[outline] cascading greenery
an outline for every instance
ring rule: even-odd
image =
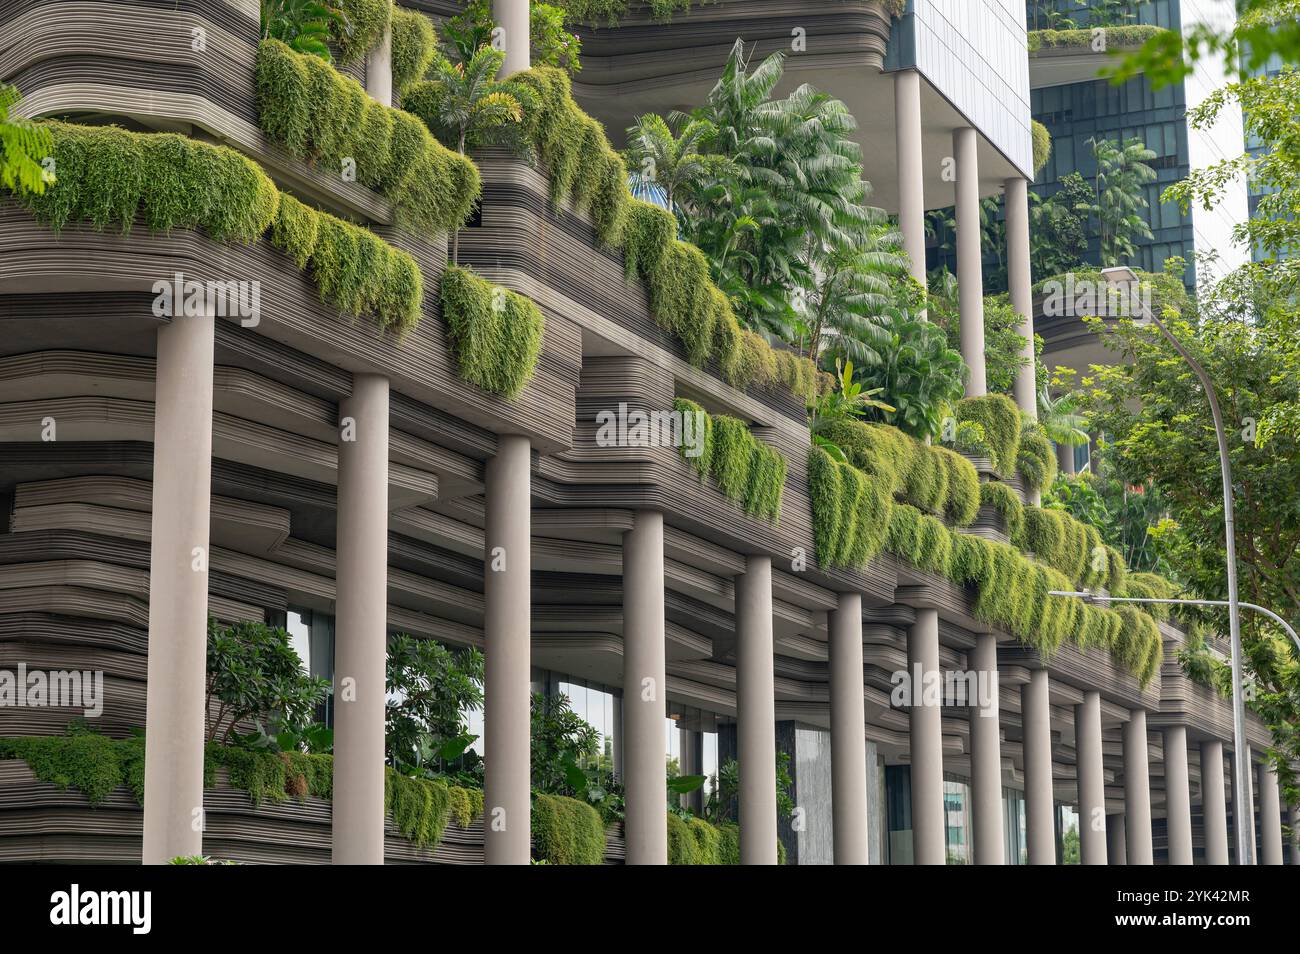
[[[375,102],[355,80],[345,76],[319,58],[298,53],[277,40],[262,40],[257,55],[256,84],[261,125],[269,138],[299,159],[341,172],[354,169],[357,182],[382,193],[392,204],[399,226],[418,232],[447,232],[461,227],[481,192],[478,169],[471,161],[437,143],[419,117]]]
[[[20,759],[26,762],[36,779],[82,792],[93,807],[101,804],[119,787],[127,787],[138,805],[143,805],[145,740],[140,736],[117,740],[91,731],[74,722],[67,735],[0,738],[0,759]],[[204,786],[210,789],[216,786],[218,770],[226,771],[230,787],[247,793],[253,805],[314,797],[332,800],[333,756],[292,752],[276,752],[230,747],[214,743],[204,749]],[[483,811],[483,792],[432,780],[410,778],[385,768],[385,811],[403,837],[420,847],[436,848],[449,822],[466,829]]]
[[[414,327],[420,319],[423,296],[423,276],[417,264],[409,254],[393,247],[369,231],[305,205],[288,195],[283,195],[270,234],[271,242],[292,259],[299,268],[306,268],[316,281],[321,299],[348,314],[373,317],[382,326],[403,333]]]
[[[1005,478],[1013,476],[1017,461],[1022,427],[1020,410],[1012,399],[1002,394],[988,394],[982,396],[963,399],[955,404],[954,415],[958,422],[970,421],[980,425],[983,433],[983,438],[993,455],[991,461],[996,471]]]
[[[704,422],[703,452],[697,456],[688,456],[688,447],[684,444],[679,450],[701,479],[712,478],[724,495],[739,504],[747,514],[777,523],[780,518],[782,500],[787,472],[787,462],[781,454],[755,437],[745,422],[729,416],[710,416],[695,402],[680,398],[674,401],[674,411],[681,416],[689,415]]]
[[[980,484],[971,463],[946,449],[929,447],[889,427],[849,420],[837,421],[819,433],[843,452],[845,461],[836,461],[823,447],[813,446],[809,459],[809,481],[816,555],[821,566],[860,568],[883,550],[909,565],[975,589],[975,616],[1007,631],[1047,656],[1068,639],[1081,648],[1104,647],[1145,686],[1159,668],[1162,650],[1151,616],[1090,607],[1078,599],[1048,596],[1047,592],[1124,585],[1122,560],[1101,542],[1099,532],[1064,512],[1023,505],[1013,489],[997,481]],[[958,528],[972,522],[983,504],[1003,514],[1014,546],[959,532]],[[980,401],[974,412],[999,435],[1007,433],[1011,416],[1002,404]],[[1139,580],[1139,587],[1157,588],[1163,581]],[[1032,551],[1038,560],[1028,558],[1020,549]],[[1011,405],[1017,427],[1020,413]]]
[[[599,813],[590,805],[569,797],[535,793],[531,812],[532,852],[535,859],[557,865],[598,865],[603,863],[606,840],[605,829]]]
[[[1016,459],[1016,468],[1024,479],[1026,486],[1031,490],[1041,490],[1051,486],[1057,472],[1057,461],[1055,451],[1043,428],[1035,422],[1026,418],[1022,425]]]
[[[424,77],[438,52],[438,40],[436,32],[430,20],[420,12],[394,6],[392,17],[391,34],[391,64],[393,93],[398,97],[413,84]]]
[[[811,362],[785,350],[774,350],[759,336],[740,327],[727,298],[711,281],[707,259],[696,247],[677,239],[677,221],[668,210],[631,198],[623,160],[609,144],[602,126],[573,102],[569,76],[557,68],[538,66],[509,78],[524,111],[523,137],[549,169],[553,202],[571,201],[591,218],[600,242],[623,250],[627,275],[644,281],[655,320],[684,343],[688,360],[700,368],[713,359],[727,382],[738,388],[783,386],[810,405],[822,388],[822,377]]]
[[[490,283],[463,267],[449,266],[441,277],[440,294],[443,315],[462,378],[488,391],[513,400],[520,395],[533,375],[542,345],[544,318],[538,306],[526,297]]]
[[[19,197],[38,219],[58,232],[72,222],[128,232],[138,218],[152,233],[195,228],[218,242],[252,243],[269,231],[270,242],[287,254],[298,268],[309,270],[322,300],[350,315],[373,318],[382,326],[404,332],[420,320],[423,278],[413,258],[365,229],[315,210],[280,192],[259,166],[236,151],[168,133],[139,133],[114,127],[85,127],[50,121],[42,125],[50,132],[58,181],[42,194]]]
[[[396,12],[392,0],[330,0],[330,5],[336,9],[342,16],[330,21],[330,42],[337,49],[339,62],[345,65],[357,61],[381,42],[384,32],[389,28],[391,19]]]

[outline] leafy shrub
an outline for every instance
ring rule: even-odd
[[[1055,449],[1040,425],[1026,418],[1023,423],[1016,460],[1016,466],[1030,490],[1041,490],[1050,486],[1054,480],[1057,472],[1057,463]]]
[[[779,522],[788,465],[782,454],[755,438],[746,422],[727,416],[709,416],[697,403],[677,398],[673,410],[682,415],[701,415],[705,423],[704,453],[697,457],[688,457],[685,443],[678,450],[702,478],[712,477],[724,495],[739,504],[747,514],[774,522]]]
[[[983,396],[961,399],[953,410],[958,421],[973,421],[981,426],[986,441],[993,455],[991,461],[998,473],[1004,477],[1012,477],[1017,462],[1021,430],[1021,411],[1010,398],[1001,394],[988,394]]]
[[[589,805],[568,797],[536,793],[533,799],[531,818],[534,857],[552,864],[569,865],[597,865],[603,862],[606,839],[604,826],[598,812]]]
[[[437,777],[448,773],[478,782],[481,778],[481,761],[468,747],[478,738],[468,733],[463,713],[483,706],[484,656],[477,648],[453,650],[433,640],[398,634],[389,639],[386,668],[385,743],[387,762],[406,775]]]
[[[392,82],[394,94],[399,96],[414,83],[423,78],[437,55],[438,38],[430,19],[418,11],[394,6],[392,15],[391,56]]]
[[[390,24],[390,17],[394,10],[392,0],[330,0],[331,5],[338,9],[342,16],[330,22],[330,40],[338,50],[340,63],[346,64],[357,61],[371,50],[378,46]]]
[[[391,202],[399,224],[417,232],[453,231],[463,223],[481,192],[478,171],[472,162],[439,144],[416,116],[381,104],[370,98],[359,84],[316,57],[299,54],[276,40],[262,40],[257,53],[256,82],[260,122],[268,137],[299,159],[339,169],[346,159],[356,162],[357,181],[382,193]]]
[[[1022,531],[1024,511],[1023,505],[1015,491],[1000,481],[988,481],[980,485],[980,504],[989,506],[1001,514],[1006,525],[1009,538],[1013,540],[1018,539]]]
[[[519,396],[533,376],[542,344],[544,319],[539,307],[526,297],[487,282],[463,267],[449,266],[442,276],[440,288],[443,315],[461,376],[487,391],[513,400]]]

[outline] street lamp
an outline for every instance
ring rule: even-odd
[[[1201,365],[1169,330],[1153,309],[1142,308],[1143,313],[1162,333],[1197,376],[1207,397],[1216,431],[1223,487],[1227,575],[1233,697],[1234,754],[1233,765],[1235,791],[1244,794],[1248,805],[1252,799],[1245,731],[1245,712],[1243,690],[1243,664],[1240,630],[1232,480],[1227,439],[1217,393],[1210,378]],[[1253,863],[1253,810],[1240,813],[1242,822],[1235,825],[1238,864]],[[1136,287],[1138,277],[1127,267],[1103,269],[1102,276],[1108,283],[1117,284],[1124,282],[1130,291]],[[1140,302],[1140,296],[1130,295],[1131,302]]]

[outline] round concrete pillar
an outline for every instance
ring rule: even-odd
[[[774,865],[778,862],[777,849],[776,761],[771,560],[766,556],[749,556],[746,562],[746,572],[735,579],[735,602],[737,649],[737,718],[739,775],[741,863],[745,865]]]
[[[667,865],[666,802],[665,701],[664,514],[653,511],[637,511],[633,528],[623,535],[624,635],[624,758],[626,863]]]
[[[1206,865],[1229,865],[1228,833],[1226,811],[1225,779],[1222,741],[1202,741],[1201,749],[1202,812],[1204,822]]]
[[[1264,865],[1283,865],[1282,825],[1278,779],[1271,762],[1260,762],[1258,769],[1259,808],[1261,835],[1260,863]]]
[[[530,0],[492,0],[492,12],[497,25],[503,32],[505,58],[501,72],[501,76],[507,76],[518,71],[529,69],[531,57],[530,48]]]
[[[841,593],[837,610],[831,611],[828,622],[830,669],[832,802],[834,859],[836,864],[868,864],[868,811],[867,796],[862,631],[862,598],[858,593]]]
[[[1084,693],[1083,703],[1075,707],[1076,745],[1081,861],[1085,865],[1107,865],[1104,771],[1100,706],[1100,695],[1096,690]]]
[[[528,864],[530,859],[530,636],[531,632],[530,445],[526,436],[500,435],[496,455],[487,463],[485,487],[486,505],[484,590],[485,608],[485,675],[484,696],[486,861],[490,864]]]
[[[962,357],[968,368],[965,392],[968,397],[981,396],[987,392],[984,345],[983,286],[977,133],[971,126],[954,130],[954,154],[956,162],[956,237],[960,324],[960,341]]]
[[[972,774],[973,850],[975,864],[1000,865],[1005,863],[1001,763],[997,649],[995,638],[988,633],[976,636],[976,645],[970,654],[970,668],[976,675],[981,698],[974,700],[969,710]]]
[[[1046,669],[1031,670],[1030,679],[1021,689],[1024,760],[1027,840],[1029,863],[1033,865],[1056,865],[1055,821],[1049,693],[1049,675]]]
[[[1128,863],[1134,865],[1153,865],[1153,852],[1151,828],[1151,805],[1149,775],[1149,752],[1146,713],[1141,709],[1131,712],[1129,722],[1123,727],[1123,753],[1125,784],[1125,825]]]
[[[155,383],[153,472],[149,585],[146,740],[142,860],[146,864],[161,864],[176,856],[202,854],[206,659],[213,393],[214,317],[177,317],[158,330]]]
[[[1193,850],[1186,728],[1182,726],[1170,726],[1164,730],[1164,771],[1167,817],[1167,828],[1169,865],[1193,865]]]
[[[912,705],[910,709],[910,769],[914,863],[918,865],[941,865],[946,863],[946,827],[943,792],[942,709],[939,704],[927,704],[923,687],[928,673],[940,674],[937,609],[919,608],[908,635],[908,663],[912,686]]]

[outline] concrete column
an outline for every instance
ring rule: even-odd
[[[1182,726],[1172,726],[1164,730],[1164,765],[1169,861],[1169,865],[1193,865],[1193,852],[1186,729]]]
[[[978,684],[988,697],[979,699],[969,711],[972,775],[973,840],[974,863],[986,865],[1000,865],[1005,863],[1005,842],[1003,820],[997,650],[995,638],[990,633],[976,636],[976,645],[970,654],[969,666],[978,675]]]
[[[1021,687],[1028,862],[1032,865],[1053,865],[1057,863],[1055,837],[1055,809],[1053,788],[1049,694],[1049,676],[1046,669],[1031,671],[1030,681]]]
[[[380,375],[355,374],[351,396],[341,403],[336,543],[335,697],[332,859],[335,864],[382,864],[384,860],[384,785],[389,423],[389,381]]]
[[[1005,181],[1005,209],[1008,263],[1008,280],[1011,305],[1021,319],[1022,355],[1027,363],[1018,373],[1014,385],[1014,397],[1021,411],[1037,419],[1037,392],[1035,368],[1033,312],[1029,219],[1028,180],[1022,177],[1012,177]]]
[[[746,562],[746,572],[735,578],[735,620],[737,643],[737,738],[740,791],[739,804],[741,865],[773,865],[777,863],[776,751],[773,655],[772,580],[771,559],[766,556],[749,556]]]
[[[1259,863],[1265,865],[1283,865],[1282,826],[1278,778],[1270,762],[1261,762],[1258,768],[1258,784],[1261,845]]]
[[[956,162],[956,220],[957,274],[959,289],[960,339],[962,356],[968,368],[965,392],[967,396],[981,396],[987,392],[984,347],[983,289],[977,132],[969,126],[954,130],[954,155]]]
[[[1204,822],[1206,863],[1210,865],[1227,865],[1229,861],[1225,795],[1225,781],[1223,757],[1223,744],[1219,741],[1201,742],[1202,811]]]
[[[375,100],[386,106],[392,106],[392,92],[391,28],[385,31],[379,45],[367,53],[366,64],[366,91]]]
[[[1076,473],[1074,451],[1074,447],[1062,444],[1055,445],[1059,472],[1068,475],[1072,475]]]
[[[896,121],[897,178],[899,191],[899,222],[905,248],[910,261],[909,274],[925,288],[926,282],[925,233],[924,216],[925,211],[920,86],[922,80],[917,70],[903,70],[894,74]]]
[[[499,27],[504,31],[505,57],[501,72],[501,76],[507,76],[521,70],[527,70],[530,66],[530,0],[492,0],[492,10],[494,19]]]
[[[1113,866],[1129,864],[1127,849],[1126,820],[1123,814],[1106,815],[1106,840],[1108,864]]]
[[[531,624],[530,479],[530,445],[526,436],[500,435],[496,455],[486,464],[485,591],[485,798],[486,858],[487,864],[528,864],[530,859],[530,639]]]
[[[142,859],[145,864],[161,864],[176,856],[202,854],[203,773],[205,725],[204,696],[206,664],[213,390],[214,317],[208,316],[175,318],[158,330],[157,339],[149,597],[147,711],[143,843]]]
[[[1104,771],[1099,691],[1087,691],[1081,704],[1075,707],[1076,748],[1080,826],[1081,863],[1085,865],[1107,865],[1105,813]]]
[[[633,528],[623,535],[624,648],[624,734],[626,749],[624,764],[625,802],[625,833],[628,864],[667,864],[666,804],[665,697],[664,525],[662,513],[645,510],[636,512]]]
[[[1289,810],[1289,823],[1291,830],[1291,835],[1289,845],[1290,865],[1300,866],[1300,807],[1292,805]]]
[[[862,599],[859,593],[841,593],[839,597],[839,605],[829,616],[832,801],[834,858],[836,864],[868,864],[868,821],[862,631]]]
[[[1123,752],[1125,787],[1125,825],[1128,863],[1135,865],[1150,865],[1154,863],[1151,829],[1151,803],[1149,777],[1149,751],[1146,714],[1144,710],[1133,710],[1123,729]]]
[[[943,797],[942,708],[934,699],[926,700],[917,676],[924,681],[926,674],[939,672],[938,616],[936,608],[916,609],[916,618],[908,633],[908,667],[912,680],[912,706],[910,710],[911,788],[914,863],[920,865],[941,865],[946,863],[946,828]]]

